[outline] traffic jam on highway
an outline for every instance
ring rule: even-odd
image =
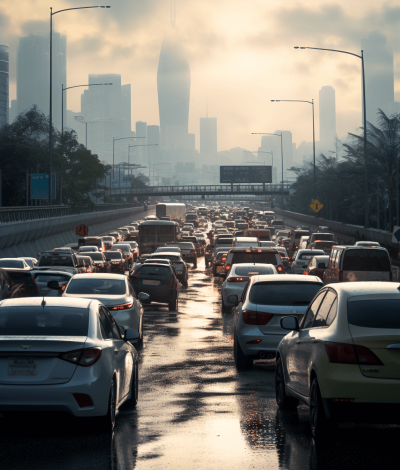
[[[272,211],[229,204],[198,206],[193,204],[158,203],[154,214],[100,236],[79,237],[76,242],[63,246],[53,246],[33,257],[0,258],[0,411],[5,419],[18,412],[60,412],[72,415],[76,426],[87,422],[92,432],[117,430],[119,417],[135,411],[141,393],[148,393],[154,378],[146,377],[145,385],[141,385],[141,370],[145,354],[160,356],[160,349],[151,350],[153,338],[166,322],[190,321],[190,310],[179,316],[190,294],[205,306],[209,299],[201,293],[209,287],[216,297],[214,321],[223,323],[226,330],[230,357],[225,368],[236,374],[264,373],[263,364],[273,371],[273,379],[268,376],[278,410],[296,416],[298,408],[306,411],[310,438],[320,441],[340,435],[340,426],[347,423],[398,424],[400,401],[400,286],[392,281],[391,262],[388,250],[373,241],[359,241],[352,245],[341,245],[327,226],[290,227]],[[168,367],[168,351],[179,347],[179,337],[176,343],[165,342],[163,367]],[[215,349],[225,340],[213,338]],[[173,384],[163,383],[164,395]],[[157,396],[158,407],[164,407],[162,397]],[[192,331],[192,341],[196,342],[196,331]],[[212,372],[206,378],[213,383]],[[179,369],[174,378],[179,380]]]

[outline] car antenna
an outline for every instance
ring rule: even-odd
[[[45,305],[46,307],[46,302],[44,297],[43,295],[43,299],[41,304],[44,310]]]

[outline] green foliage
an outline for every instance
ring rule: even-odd
[[[3,126],[0,130],[0,167],[3,173],[3,206],[16,206],[25,205],[26,183],[26,169],[29,173],[48,173],[49,167],[49,122],[47,117],[34,106],[29,111],[20,114],[12,124]],[[75,131],[64,132],[63,136],[53,128],[53,144],[52,161],[53,173],[62,174],[63,202],[75,206],[79,206],[90,203],[89,194],[96,186],[96,179],[103,178],[107,170],[106,166],[100,163],[99,158],[77,142]],[[56,200],[59,202],[59,193]]]

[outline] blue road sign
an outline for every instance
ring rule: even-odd
[[[30,193],[31,199],[49,199],[49,178],[48,174],[31,174],[31,189]],[[54,172],[52,175],[52,199],[56,199],[56,175]]]

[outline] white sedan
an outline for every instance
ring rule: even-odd
[[[138,338],[138,333],[129,329],[122,333],[106,308],[98,301],[89,299],[41,298],[10,299],[0,302],[0,412],[29,411],[65,411],[77,417],[96,417],[94,427],[112,431],[119,408],[128,399],[134,408],[138,398],[138,355],[136,349],[128,342]]]
[[[140,342],[143,342],[143,314],[144,310],[141,302],[149,299],[148,295],[144,293],[140,293],[138,299],[127,277],[122,274],[93,273],[91,274],[78,274],[73,276],[67,286],[62,297],[75,298],[89,298],[98,300],[106,306],[119,326],[137,331],[140,336]]]

